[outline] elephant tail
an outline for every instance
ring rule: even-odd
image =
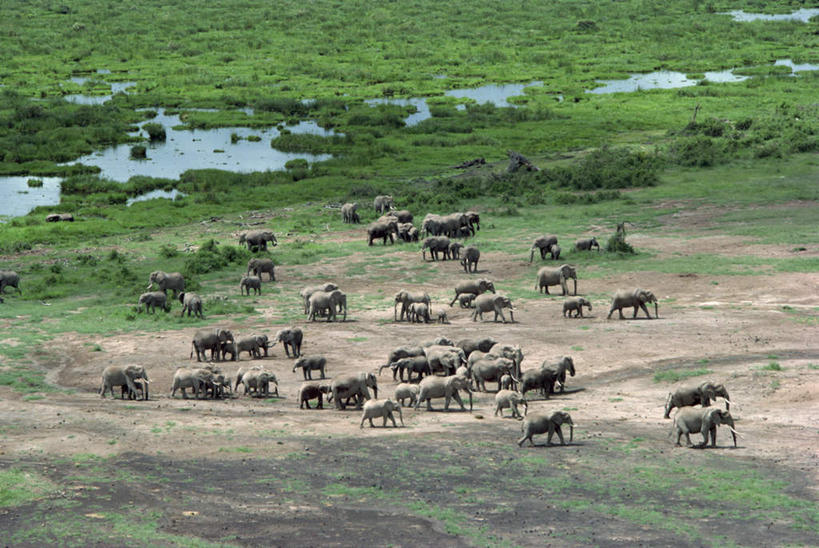
[[[669,392],[666,400],[665,407],[664,418],[670,418],[670,412],[672,408],[672,397],[673,397],[671,392]]]

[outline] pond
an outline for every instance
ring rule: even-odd
[[[112,99],[113,95],[121,92],[127,94],[127,89],[136,86],[136,82],[114,82],[110,84],[111,88],[111,94],[107,95],[97,95],[71,94],[63,96],[64,100],[75,104],[92,105],[101,105]],[[82,77],[72,77],[70,81],[82,85],[90,78]]]
[[[771,14],[749,13],[742,10],[736,10],[725,12],[723,14],[731,15],[734,21],[746,22],[759,21],[798,21],[807,23],[813,17],[819,16],[819,8],[813,8],[809,9],[800,9],[788,14]]]
[[[11,176],[9,177],[0,177],[0,217],[12,217],[24,215],[38,206],[57,205],[60,200],[60,183],[62,179],[57,177]],[[42,181],[43,185],[39,187],[28,187],[28,180]]]

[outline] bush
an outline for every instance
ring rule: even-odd
[[[228,245],[219,247],[213,239],[206,242],[193,254],[186,257],[183,272],[186,278],[190,275],[201,274],[222,269],[232,264],[239,264],[244,265],[251,255],[247,249]]]
[[[309,165],[306,159],[298,158],[296,159],[290,160],[286,162],[284,167],[289,170],[298,169],[308,169]]]
[[[625,234],[622,232],[617,232],[609,238],[605,248],[607,252],[629,254],[634,254],[636,253],[633,247],[625,241]]]
[[[175,257],[179,255],[179,253],[175,247],[169,244],[163,244],[159,249],[159,253],[161,257],[166,258],[171,258]]]
[[[166,130],[161,124],[157,123],[147,123],[142,127],[148,134],[150,142],[165,141],[166,139]]]
[[[27,186],[31,188],[38,188],[43,186],[44,182],[40,179],[29,179],[27,182]]]
[[[130,154],[131,159],[143,159],[147,158],[147,148],[143,145],[135,145],[131,147]]]

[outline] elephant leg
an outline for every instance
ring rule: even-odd
[[[648,319],[652,319],[651,318],[650,314],[645,304],[644,303],[640,303],[640,306],[641,308],[645,313]]]
[[[555,426],[555,431],[557,434],[560,441],[561,445],[565,445],[564,437],[563,437],[561,428],[560,424]]]
[[[465,406],[460,396],[458,391],[457,390],[453,392],[452,397],[457,401],[461,408],[461,410],[466,410]]]
[[[323,409],[323,397],[321,393],[321,391],[318,396],[318,402],[316,408],[317,409]]]
[[[634,320],[637,316],[638,310],[638,306],[640,305],[634,305],[633,310],[633,318]]]
[[[320,377],[321,379],[325,379],[325,372],[324,367],[321,367],[320,370]]]
[[[308,367],[304,367],[303,370],[303,375],[305,380],[312,380],[312,376],[311,369]]]

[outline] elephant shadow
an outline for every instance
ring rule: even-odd
[[[572,441],[564,444],[556,443],[549,444],[545,442],[541,443],[536,443],[532,445],[521,447],[524,448],[528,447],[532,449],[537,448],[561,448],[582,447],[586,445],[585,443],[581,442],[576,442]]]

